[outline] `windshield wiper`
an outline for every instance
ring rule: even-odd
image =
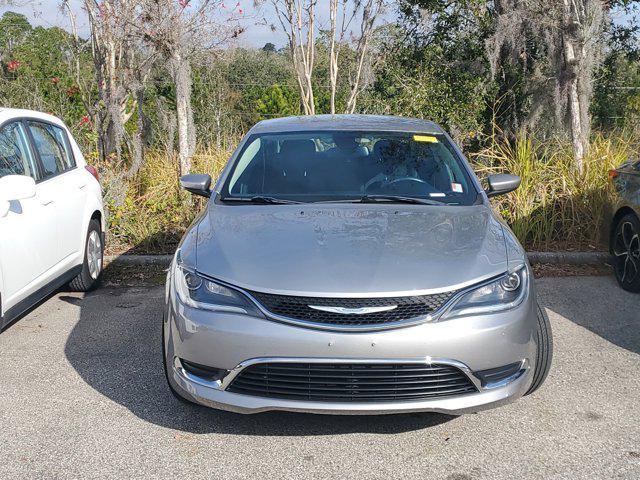
[[[260,204],[299,204],[304,202],[276,198],[268,196],[257,195],[250,197],[223,197],[219,200],[224,201],[231,201],[246,202]]]
[[[360,198],[360,203],[375,203],[379,201],[385,201],[401,203],[419,204],[428,205],[450,205],[447,203],[435,200],[417,198],[413,197],[409,197],[393,195],[383,195],[375,194],[373,195],[365,195]]]

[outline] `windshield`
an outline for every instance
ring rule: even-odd
[[[254,135],[250,137],[232,168],[222,189],[222,200],[238,200],[258,197],[305,202],[332,201],[356,201],[366,196],[398,196],[437,201],[452,204],[469,205],[474,203],[477,193],[465,168],[449,141],[444,135],[407,133],[403,132],[311,131],[303,132]]]

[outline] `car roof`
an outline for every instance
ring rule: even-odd
[[[25,117],[43,120],[46,121],[57,124],[61,124],[64,125],[62,121],[57,117],[43,112],[25,109],[19,109],[3,107],[0,107],[0,123],[13,118],[20,118]]]
[[[444,133],[441,127],[430,121],[414,118],[407,118],[394,116],[349,114],[332,115],[291,116],[260,121],[250,130],[250,134],[263,133],[292,132],[303,131],[330,131],[335,130],[411,132],[440,134]]]

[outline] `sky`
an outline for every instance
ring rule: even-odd
[[[265,6],[261,12],[256,12],[253,0],[226,0],[224,4],[226,9],[234,11],[235,15],[241,18],[242,24],[246,27],[246,31],[236,42],[241,46],[263,47],[268,42],[275,44],[278,48],[284,46],[287,41],[286,36],[279,30],[273,31],[269,26],[277,21],[269,2],[265,2]],[[67,12],[60,9],[61,0],[0,0],[0,16],[7,11],[13,11],[25,15],[32,25],[48,27],[57,26],[70,30],[70,22]],[[82,37],[87,37],[89,33],[89,27],[86,15],[82,8],[83,0],[70,0],[72,8],[76,14],[79,33]],[[318,0],[320,5],[327,4],[329,0]],[[242,14],[237,13],[242,9]]]
[[[242,18],[241,22],[246,27],[246,31],[236,40],[236,45],[243,46],[261,47],[269,42],[275,44],[279,48],[284,46],[287,41],[286,36],[278,29],[274,31],[268,26],[278,22],[269,2],[263,2],[265,6],[259,13],[254,9],[254,0],[224,0],[223,4],[227,10],[232,10],[238,16]],[[70,22],[67,12],[61,10],[62,0],[0,0],[0,16],[7,11],[13,11],[24,14],[32,24],[48,27],[57,26],[70,30]],[[79,32],[80,36],[87,37],[89,33],[88,21],[85,13],[82,8],[83,0],[70,0],[72,8],[76,14]],[[327,15],[319,13],[327,11],[326,5],[329,0],[318,0],[319,23],[321,28],[328,24]],[[619,13],[613,18],[619,24],[630,22],[632,16]],[[392,14],[388,13],[386,17],[390,18]],[[243,14],[238,14],[241,9]]]

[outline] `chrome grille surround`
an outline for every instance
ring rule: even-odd
[[[246,366],[231,379],[226,387],[226,391],[245,395],[303,401],[350,402],[394,402],[410,400],[424,400],[475,393],[479,391],[476,379],[465,372],[466,368],[446,363],[353,361],[348,360],[324,362],[309,358],[310,362],[291,361],[257,362]]]
[[[348,297],[337,298],[331,297],[314,297],[272,294],[252,291],[245,291],[261,308],[270,317],[277,320],[290,321],[320,328],[356,330],[392,328],[398,326],[430,320],[433,314],[439,311],[455,297],[458,291],[454,290],[446,292],[427,295],[411,296],[360,298]]]

